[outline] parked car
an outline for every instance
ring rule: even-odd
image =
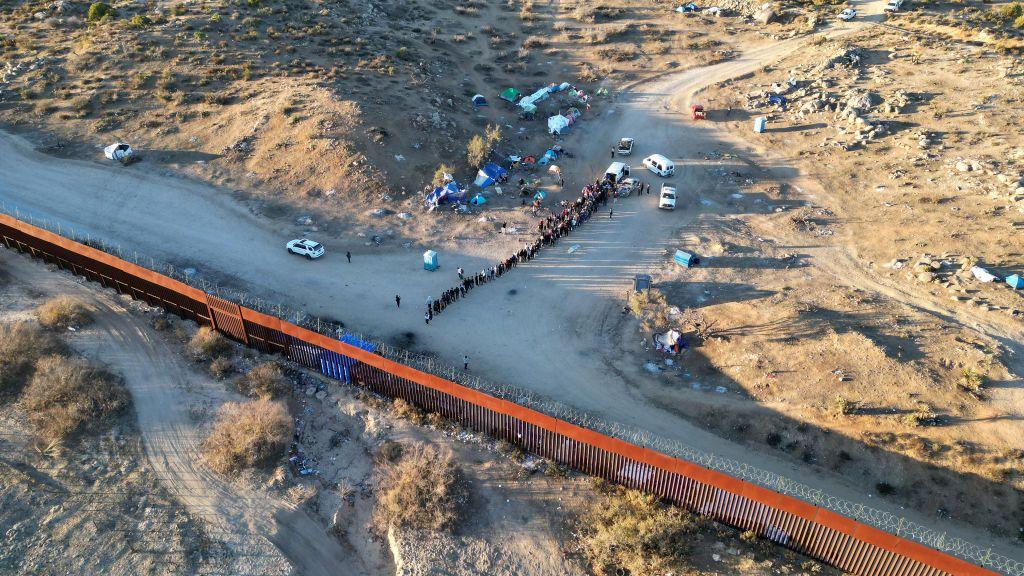
[[[884,9],[885,12],[897,12],[902,9],[904,4],[905,0],[889,0]]]
[[[846,8],[839,13],[837,17],[841,20],[846,21],[851,21],[856,17],[857,13],[856,9]]]
[[[311,260],[323,256],[325,252],[325,248],[320,244],[314,241],[303,238],[292,240],[287,243],[287,250],[293,254],[304,256]]]
[[[634,138],[621,138],[616,148],[616,154],[623,156],[628,156],[631,154],[634,142]]]
[[[624,178],[630,174],[630,166],[627,165],[621,162],[612,162],[606,170],[604,177],[614,183],[621,182]]]
[[[643,159],[642,163],[644,167],[658,175],[664,177],[668,177],[674,175],[674,163],[666,157],[660,154],[653,154]]]
[[[658,207],[661,209],[674,210],[676,203],[676,188],[667,184],[663,184],[660,191]]]

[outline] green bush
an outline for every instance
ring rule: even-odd
[[[99,22],[114,17],[115,13],[114,9],[110,5],[103,2],[96,2],[91,4],[88,10],[87,19],[90,22]]]
[[[129,28],[138,29],[144,28],[152,24],[152,20],[148,17],[144,15],[135,15],[129,20],[128,25]]]
[[[37,435],[47,442],[58,442],[84,431],[98,432],[98,426],[126,410],[130,403],[130,396],[118,377],[83,359],[52,355],[41,358],[37,363],[34,375],[23,393],[22,401]]]
[[[1024,16],[1024,7],[1018,2],[1014,2],[1009,4],[1004,4],[997,9],[999,16],[1006,21],[1015,21],[1022,16]]]

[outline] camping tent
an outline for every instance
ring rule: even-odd
[[[506,89],[500,94],[500,98],[511,103],[515,103],[520,97],[522,93],[515,88],[510,87]]]
[[[125,143],[118,142],[104,148],[104,154],[107,159],[120,161],[132,156],[133,152],[130,146]]]
[[[548,129],[550,134],[560,134],[563,130],[569,126],[570,122],[565,116],[560,115],[556,115],[548,118]]]
[[[484,96],[480,94],[475,94],[472,99],[473,106],[478,108],[488,106],[487,100]]]
[[[499,165],[493,162],[487,164],[478,171],[474,184],[481,188],[485,188],[494,184],[508,174],[507,171]]]
[[[428,204],[439,204],[450,201],[464,201],[467,196],[466,190],[460,188],[456,182],[452,181],[442,186],[434,188],[431,192],[426,195],[425,202]]]
[[[471,198],[470,203],[474,205],[482,205],[487,202],[486,198],[482,194],[478,193]]]

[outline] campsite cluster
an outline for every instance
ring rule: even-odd
[[[521,250],[486,269],[467,276],[460,267],[458,271],[460,282],[456,286],[444,291],[438,299],[429,298],[426,303],[425,321],[429,324],[434,315],[439,314],[450,304],[467,295],[472,288],[496,279],[519,264],[531,260],[543,247],[552,246],[562,237],[567,235],[589,219],[595,210],[600,206],[606,205],[610,196],[616,194],[616,185],[613,179],[606,178],[584,187],[579,197],[574,202],[563,201],[561,213],[540,220],[537,225],[538,235],[532,243],[525,244]]]

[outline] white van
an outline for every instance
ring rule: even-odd
[[[668,177],[674,175],[674,163],[665,156],[658,154],[653,154],[643,159],[643,166],[652,172],[663,177]]]
[[[621,182],[623,178],[624,178],[630,174],[630,167],[621,162],[612,162],[606,170],[604,178],[616,183]]]

